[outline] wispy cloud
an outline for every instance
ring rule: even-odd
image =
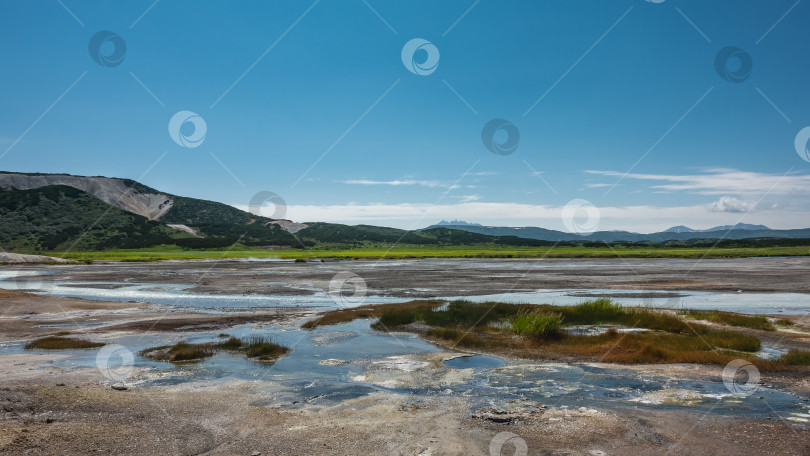
[[[611,171],[585,170],[589,174],[630,179],[662,182],[649,187],[653,189],[672,192],[683,191],[707,195],[761,195],[767,193],[771,195],[806,194],[810,191],[810,175],[794,173],[784,175],[743,171],[732,169],[717,168],[705,170],[702,174],[688,175],[641,174],[627,174]]]
[[[339,183],[354,185],[374,185],[397,186],[418,186],[432,188],[448,188],[455,189],[461,186],[446,182],[434,180],[419,180],[409,179],[384,181],[357,179],[347,180],[339,181]]]

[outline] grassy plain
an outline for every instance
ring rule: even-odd
[[[605,245],[601,247],[585,246],[546,246],[520,247],[485,245],[443,246],[397,246],[371,245],[355,248],[329,248],[276,250],[246,247],[238,244],[228,248],[206,249],[186,249],[175,246],[161,246],[153,248],[74,252],[48,252],[48,255],[79,261],[153,261],[179,259],[260,258],[295,259],[317,260],[322,259],[376,259],[429,258],[704,258],[726,258],[784,256],[810,256],[810,246],[762,247],[668,247],[664,246],[646,247],[615,245]]]

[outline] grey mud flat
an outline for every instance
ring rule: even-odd
[[[86,265],[48,266],[43,268],[60,272],[59,280],[76,281],[168,283],[193,285],[192,291],[219,294],[309,295],[329,288],[329,282],[338,272],[351,271],[364,279],[370,295],[405,297],[469,296],[474,295],[525,292],[541,289],[567,289],[670,290],[719,292],[810,293],[810,257],[773,258],[697,259],[441,259],[326,261],[312,260],[306,263],[287,261],[206,260],[141,263],[110,263]],[[44,266],[16,266],[15,269],[42,269]]]

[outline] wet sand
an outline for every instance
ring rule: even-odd
[[[461,296],[533,291],[539,289],[597,289],[668,290],[731,292],[810,293],[810,257],[752,258],[688,260],[668,259],[446,259],[337,261],[298,263],[287,261],[252,261],[238,260],[216,261],[170,261],[150,263],[119,263],[72,266],[52,265],[44,268],[62,272],[58,279],[68,281],[130,282],[189,284],[195,287],[189,290],[217,294],[262,294],[280,296],[300,295],[304,296],[328,289],[330,280],[339,272],[352,272],[364,278],[370,295],[409,297]],[[14,269],[37,269],[43,266],[21,266]]]

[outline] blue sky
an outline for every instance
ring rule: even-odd
[[[600,212],[599,228],[650,232],[681,223],[698,228],[741,222],[788,228],[809,227],[810,164],[798,155],[793,140],[810,122],[810,51],[806,36],[810,1],[598,0],[519,1],[463,0],[398,2],[377,0],[215,2],[159,0],[112,2],[6,0],[0,8],[0,170],[131,177],[163,191],[247,207],[254,194],[270,190],[287,201],[287,216],[297,221],[328,221],[419,228],[444,219],[458,218],[486,224],[562,228],[561,209],[573,199],[589,200]],[[178,111],[191,111],[205,120],[206,135],[198,147],[186,148],[171,139],[168,120]],[[402,62],[402,47],[415,37],[431,42],[439,52],[439,64],[430,75],[413,74]],[[516,127],[521,137],[514,152],[504,156],[488,151],[481,131],[491,119],[504,119]],[[105,67],[92,59],[87,44],[102,29],[115,33],[127,45],[123,62]],[[752,70],[741,83],[723,80],[714,63],[719,50],[734,45],[751,57]],[[108,41],[95,56],[111,54],[114,44]],[[734,73],[740,61],[732,58],[725,68]],[[494,142],[504,142],[507,133],[500,129]],[[427,56],[420,50],[414,57],[417,65]],[[190,123],[180,133],[191,135]]]

